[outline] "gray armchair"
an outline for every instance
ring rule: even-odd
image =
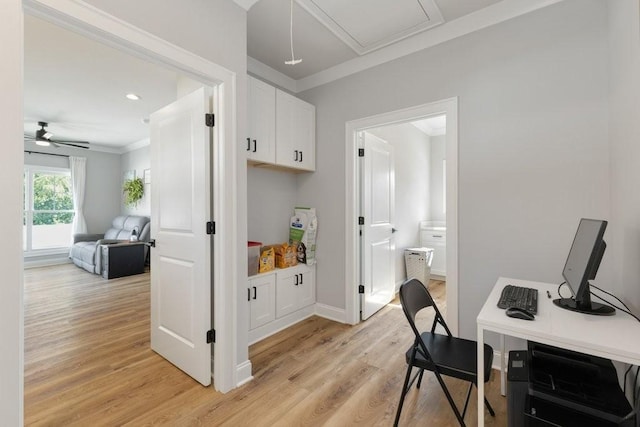
[[[75,234],[73,243],[69,257],[76,265],[92,273],[98,274],[102,274],[104,265],[102,246],[108,245],[113,248],[125,246],[124,243],[129,241],[134,229],[140,242],[149,242],[150,238],[150,218],[143,216],[123,215],[115,218],[112,223],[112,227],[103,234]],[[144,252],[145,259],[148,248],[145,247]]]

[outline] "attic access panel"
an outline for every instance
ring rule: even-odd
[[[323,0],[295,0],[304,8],[358,54],[362,55],[396,42],[445,22],[434,0]]]

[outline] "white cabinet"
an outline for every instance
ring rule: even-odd
[[[441,227],[426,227],[420,229],[420,236],[421,246],[434,249],[431,269],[431,274],[446,277],[446,230]]]
[[[315,106],[303,101],[253,77],[247,76],[248,133],[246,143],[247,160],[251,163],[307,171],[315,171]]]
[[[315,108],[316,107],[277,89],[276,96],[276,163],[284,166],[311,171],[315,170]]]
[[[275,319],[275,303],[276,273],[266,273],[249,279],[248,297],[250,304],[250,329],[254,329],[260,326],[267,324]]]
[[[257,162],[275,163],[276,159],[276,148],[275,144],[276,134],[275,128],[276,118],[275,104],[276,106],[276,89],[272,86],[252,77],[248,76],[247,82],[248,92],[248,136],[246,140],[247,159]]]
[[[247,297],[249,302],[249,344],[254,343],[298,322],[314,314],[316,297],[315,286],[315,266],[300,265],[284,269],[280,269],[250,277],[248,283]]]
[[[304,264],[298,266],[278,271],[276,281],[276,317],[279,318],[294,312],[315,302],[315,280],[312,269]]]

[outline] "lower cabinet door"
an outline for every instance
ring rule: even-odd
[[[276,317],[282,317],[299,309],[298,300],[298,290],[300,278],[297,267],[292,267],[287,269],[277,270],[276,291],[277,296],[276,301]]]
[[[250,304],[250,330],[271,322],[275,319],[275,290],[276,274],[267,274],[269,275],[260,276],[249,280],[249,288],[248,292]]]
[[[299,274],[298,297],[298,302],[299,308],[305,307],[314,303],[316,298],[315,285],[315,278],[314,271],[311,267],[305,266],[300,266],[298,276]]]

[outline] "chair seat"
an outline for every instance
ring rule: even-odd
[[[476,383],[477,361],[477,343],[470,340],[426,332],[421,334],[421,337],[434,362],[438,367],[441,374]],[[484,382],[489,381],[493,356],[493,350],[491,346],[484,344],[484,369],[485,375]],[[433,370],[431,363],[426,360],[419,350],[413,365],[430,371]],[[406,357],[407,363],[410,363],[413,346],[406,352]]]

